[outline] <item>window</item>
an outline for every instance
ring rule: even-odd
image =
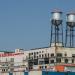
[[[38,56],[41,58],[41,55]]]
[[[47,56],[47,54],[45,54],[45,59]]]
[[[54,57],[54,53],[53,54],[52,52],[51,57]]]
[[[34,55],[36,55],[36,52],[34,52]]]
[[[66,52],[64,55],[65,56],[67,56]]]
[[[38,59],[34,59],[33,61],[35,62],[32,64],[37,65],[38,65]]]
[[[54,63],[54,60],[51,60],[50,63]]]
[[[38,60],[38,55],[37,58]]]
[[[56,62],[59,63],[61,63],[61,58],[56,58]]]
[[[43,50],[42,53],[44,52]]]
[[[68,59],[65,59],[65,63],[68,63]]]
[[[43,61],[39,61],[39,63],[40,65],[46,63]]]
[[[38,52],[37,53],[38,55]]]
[[[4,70],[5,69],[2,69],[2,73]]]
[[[40,66],[39,68],[41,69],[43,67]]]
[[[62,54],[61,53],[57,53],[57,57],[62,57]]]
[[[7,70],[3,69],[2,68],[2,72],[5,72]]]
[[[31,55],[33,55],[33,53],[29,53],[29,57]]]
[[[34,59],[38,58],[36,57],[38,56],[34,55]]]
[[[75,57],[75,54],[72,54],[72,57]]]
[[[32,55],[34,54],[32,53],[31,53]]]
[[[14,58],[11,58],[10,61],[13,62],[14,62]]]
[[[74,59],[72,59],[72,63],[74,63]]]
[[[29,53],[29,57],[31,54],[32,53]]]
[[[49,58],[49,54],[48,52],[48,56]]]
[[[45,64],[49,64],[49,58],[44,58]]]
[[[41,53],[41,51],[38,52]]]
[[[42,55],[42,59],[44,56],[45,55]]]

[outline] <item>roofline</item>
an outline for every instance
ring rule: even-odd
[[[46,48],[50,48],[50,45],[49,47],[45,47],[35,48],[29,50],[31,50],[42,49]]]

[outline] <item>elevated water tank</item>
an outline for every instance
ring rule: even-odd
[[[52,13],[52,24],[55,25],[60,25],[62,22],[62,17],[61,19],[62,13],[62,12],[58,10],[54,10]]]
[[[74,27],[75,25],[75,13],[74,12],[72,13],[68,13],[67,16],[67,25],[71,27]]]

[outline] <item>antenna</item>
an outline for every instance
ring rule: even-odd
[[[74,32],[75,34],[75,13],[73,12],[69,13],[68,12],[66,19],[67,17],[66,21],[67,19],[66,26],[66,33],[65,46],[68,47],[74,47],[75,42],[74,44],[75,35]]]
[[[62,17],[62,12],[58,10],[54,10],[54,11],[50,13],[52,13],[51,24],[51,33],[50,46],[53,46],[54,43],[54,46],[58,46],[56,45],[60,43],[63,44],[63,33],[62,20],[61,15]]]

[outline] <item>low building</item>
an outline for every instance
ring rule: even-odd
[[[8,72],[12,71],[10,72],[14,71],[18,71],[33,70],[55,70],[53,71],[57,70],[55,71],[59,70],[63,71],[63,69],[65,70],[69,67],[73,67],[74,69],[75,65],[75,48],[67,48],[63,47],[61,43],[57,43],[56,47],[53,43],[51,46],[51,47],[36,48],[34,49],[26,50],[20,49],[16,49],[15,52],[0,52],[0,72],[5,72],[10,71]]]
[[[28,53],[27,52],[22,50],[23,49],[16,49],[15,52],[8,52],[10,53],[4,52],[0,53],[0,71],[2,72],[15,71],[22,71],[27,69],[28,65],[27,56],[28,58]]]

